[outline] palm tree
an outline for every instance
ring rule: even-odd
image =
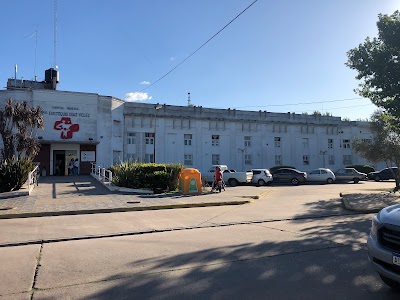
[[[11,98],[7,99],[3,109],[0,109],[0,133],[3,143],[3,148],[1,151],[2,157],[4,160],[15,156],[19,157],[23,156],[31,160],[39,153],[40,147],[40,143],[36,140],[37,130],[44,128],[44,122],[41,108],[29,106],[26,101],[20,102],[18,101],[14,102]]]

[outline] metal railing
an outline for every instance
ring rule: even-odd
[[[39,167],[37,164],[34,169],[28,175],[28,192],[30,193],[32,187],[38,186],[39,171]]]
[[[112,182],[112,171],[97,165],[95,163],[91,163],[91,175],[96,178],[100,181],[111,184]]]

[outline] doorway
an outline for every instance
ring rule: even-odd
[[[74,162],[77,157],[77,151],[75,150],[53,150],[53,175],[58,176],[73,175],[72,170],[73,169],[69,169],[69,165],[71,161]]]
[[[54,150],[53,153],[53,170],[54,170],[53,174],[56,176],[62,176],[66,175],[66,161],[65,150]]]

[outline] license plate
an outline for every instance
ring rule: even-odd
[[[400,266],[400,254],[393,253],[393,264],[398,265],[396,266]]]

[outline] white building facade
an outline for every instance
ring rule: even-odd
[[[20,88],[13,87],[0,91],[0,104],[9,98],[19,101],[26,101],[33,106],[41,106],[46,127],[38,132],[38,139],[41,144],[41,151],[35,160],[47,169],[47,175],[67,175],[69,160],[79,158],[80,174],[89,174],[91,161],[105,167],[130,159],[143,162],[178,163],[205,171],[213,164],[226,164],[229,168],[240,171],[255,168],[269,168],[276,165],[289,165],[304,171],[309,171],[315,168],[324,167],[334,170],[353,164],[371,164],[360,157],[352,150],[352,141],[357,138],[362,139],[373,139],[366,122],[342,121],[340,117],[286,113],[275,113],[264,111],[244,111],[232,109],[214,109],[197,106],[184,106],[160,105],[126,102],[116,98],[91,93],[69,92],[46,89]],[[385,166],[379,163],[376,168]]]

